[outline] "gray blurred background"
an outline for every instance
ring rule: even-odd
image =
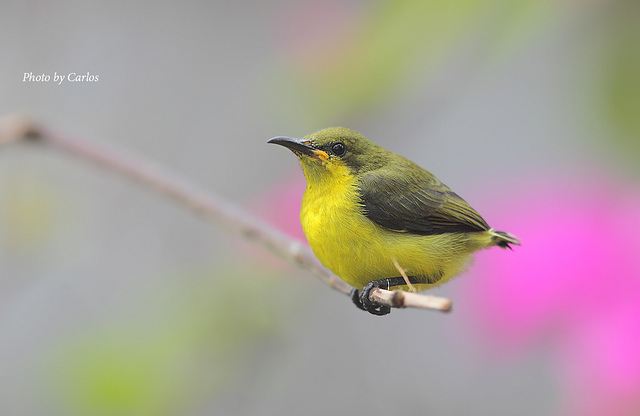
[[[464,0],[446,1],[163,1],[62,1],[3,1],[0,16],[0,114],[23,113],[62,133],[121,147],[251,210],[301,239],[297,217],[304,180],[293,154],[265,143],[275,135],[301,136],[334,124],[354,128],[372,140],[425,166],[482,212],[483,192],[509,199],[499,184],[596,166],[611,175],[637,185],[640,37],[637,2],[593,0],[539,1]],[[453,314],[403,309],[381,319],[357,310],[348,299],[302,272],[241,241],[156,193],[60,151],[28,142],[0,148],[0,412],[4,415],[317,415],[336,414],[527,415],[570,414],[567,393],[544,346],[513,359],[488,354],[467,331],[463,306],[456,302],[456,293],[473,275],[473,270],[435,292],[454,299]],[[23,82],[24,73],[55,74],[98,75],[97,82]],[[499,229],[500,216],[486,216]]]

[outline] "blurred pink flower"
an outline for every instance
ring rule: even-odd
[[[492,250],[477,254],[477,262],[456,298],[459,312],[471,331],[495,354],[518,354],[544,342],[552,350],[566,400],[561,414],[588,416],[640,415],[640,190],[607,178],[589,176],[578,179],[559,180],[559,176],[551,180],[534,179],[520,182],[508,195],[503,192],[498,199],[503,205],[491,209],[491,204],[485,204],[482,212],[494,227],[517,234],[523,244],[510,253],[499,250]]]
[[[307,243],[299,218],[301,203],[306,184],[302,171],[299,169],[293,170],[285,177],[278,180],[248,201],[246,205],[251,213],[286,234],[298,240],[303,244]],[[290,268],[289,264],[252,244],[241,242],[237,250],[243,253],[251,252],[251,258],[256,259],[262,264],[272,267],[280,272],[284,268]]]
[[[300,168],[296,171],[291,173],[284,179],[280,180],[250,201],[250,209],[255,215],[269,223],[281,231],[297,239],[306,243],[306,238],[303,232],[299,218],[302,199],[306,185],[306,181]]]

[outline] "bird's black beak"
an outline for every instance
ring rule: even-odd
[[[271,139],[266,143],[271,143],[280,145],[285,147],[289,149],[295,153],[300,153],[305,154],[312,157],[316,149],[315,149],[308,140],[299,139],[282,136],[278,136]]]
[[[314,158],[326,160],[328,157],[327,153],[321,150],[317,149],[312,145],[310,141],[303,139],[299,139],[282,136],[278,136],[271,139],[266,143],[271,143],[281,145],[291,150],[297,155],[303,154]]]

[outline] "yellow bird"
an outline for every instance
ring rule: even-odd
[[[473,252],[493,246],[507,248],[520,242],[513,235],[492,229],[471,206],[429,172],[416,164],[375,144],[353,130],[337,127],[320,130],[303,138],[275,137],[267,141],[289,148],[299,158],[307,183],[301,207],[300,220],[311,248],[322,264],[354,288],[351,298],[358,307],[376,315],[384,315],[390,313],[390,308],[371,301],[368,296],[374,287],[422,290],[441,284],[464,270]]]

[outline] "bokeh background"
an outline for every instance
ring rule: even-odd
[[[127,149],[247,208],[291,234],[303,239],[296,218],[305,181],[293,155],[265,141],[275,135],[301,136],[327,126],[340,125],[357,129],[370,139],[427,167],[480,211],[492,226],[517,234],[524,244],[510,252],[495,249],[477,254],[474,268],[434,292],[454,299],[453,314],[403,309],[381,319],[357,310],[348,299],[308,275],[225,232],[149,190],[54,149],[23,142],[0,149],[0,413],[4,415],[286,415],[367,414],[632,416],[640,414],[640,3],[633,0],[456,0],[342,1],[330,0],[210,1],[31,1],[3,1],[0,16],[0,114],[22,112],[61,132]],[[24,73],[98,75],[98,82],[22,82]]]

